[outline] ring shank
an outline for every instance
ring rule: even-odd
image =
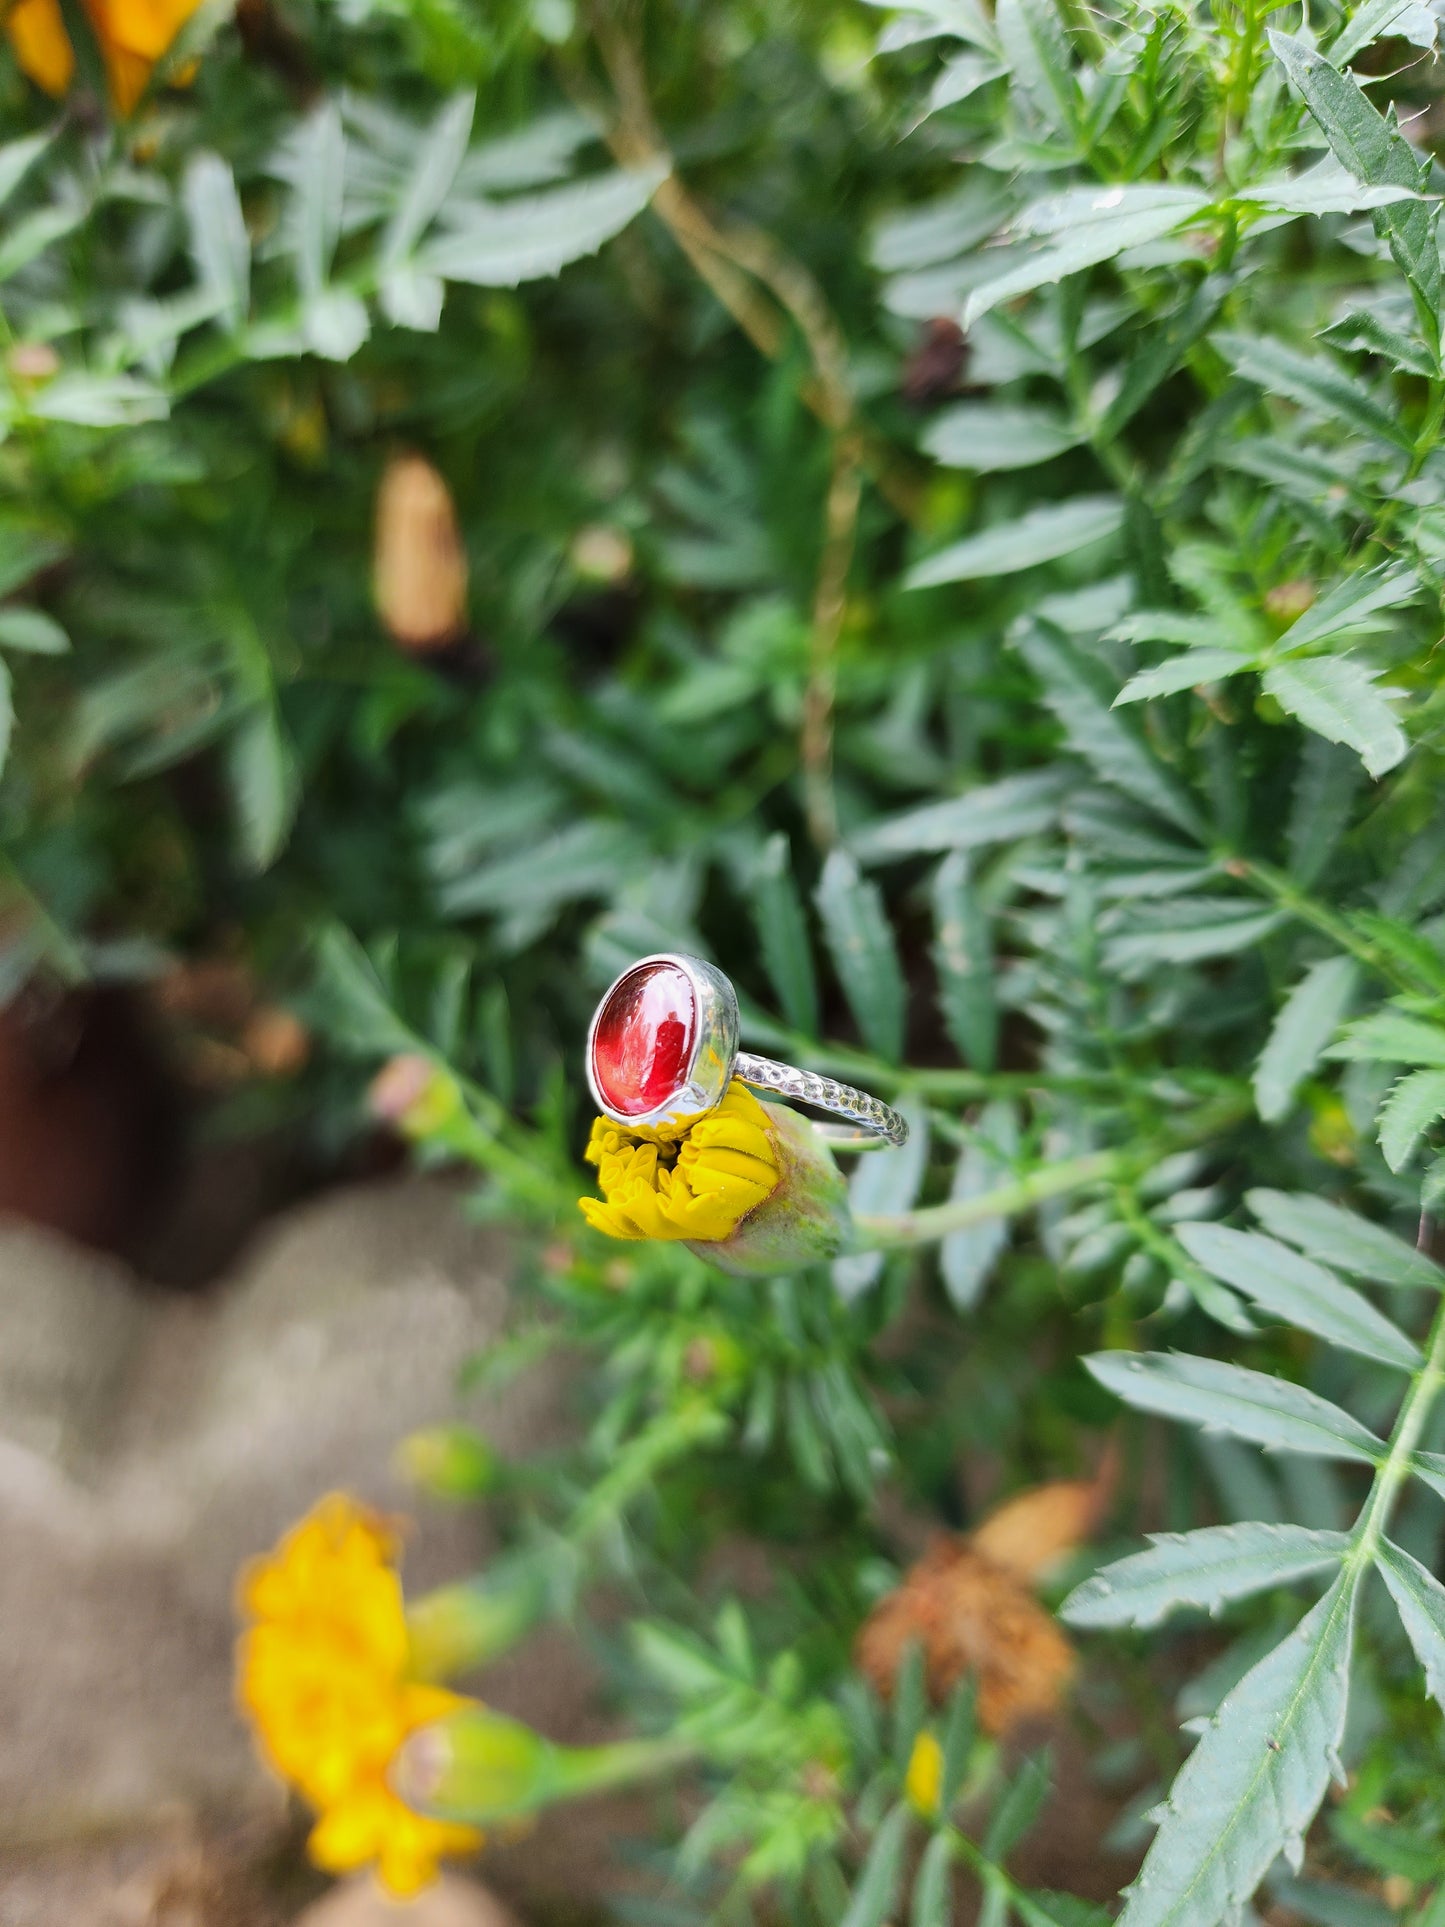
[[[867,1093],[827,1077],[745,1052],[736,1054],[732,1074],[742,1083],[786,1097],[845,1121],[843,1125],[819,1124],[820,1133],[834,1147],[859,1150],[903,1145],[909,1136],[909,1124],[899,1113]]]

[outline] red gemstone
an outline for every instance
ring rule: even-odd
[[[624,1117],[644,1116],[670,1100],[686,1083],[697,1026],[697,999],[687,973],[672,963],[649,963],[630,972],[611,990],[598,1017],[592,1044],[593,1073],[598,1092],[611,1110]]]

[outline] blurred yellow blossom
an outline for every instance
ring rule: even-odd
[[[178,33],[200,4],[200,0],[83,0],[86,15],[103,57],[110,94],[117,112],[128,116],[144,92],[151,70],[170,48]],[[75,74],[75,55],[58,0],[13,0],[3,10],[3,25],[20,69],[46,92],[57,98],[67,91]]]
[[[440,1857],[472,1854],[483,1842],[475,1828],[434,1821],[415,1813],[393,1792],[389,1777],[397,1752],[411,1733],[469,1704],[459,1696],[414,1678],[394,1528],[344,1495],[327,1496],[266,1555],[242,1573],[238,1605],[247,1625],[238,1643],[238,1698],[268,1763],[302,1795],[318,1816],[308,1846],[317,1865],[337,1873],[373,1864],[383,1885],[395,1895],[413,1894],[436,1878]]]
[[[910,1755],[905,1778],[905,1791],[908,1799],[918,1813],[926,1818],[937,1814],[940,1803],[944,1762],[941,1745],[934,1735],[925,1729],[918,1733]]]

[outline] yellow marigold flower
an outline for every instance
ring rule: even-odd
[[[128,115],[142,96],[152,68],[166,54],[184,24],[196,10],[201,0],[82,0],[103,58],[112,100],[118,113]],[[46,92],[57,98],[67,91],[74,76],[75,56],[58,0],[12,0],[0,15],[20,69]]]
[[[406,1806],[391,1788],[391,1766],[408,1735],[468,1704],[462,1697],[415,1679],[397,1559],[397,1537],[387,1523],[343,1495],[331,1495],[242,1574],[239,1610],[250,1623],[238,1643],[238,1698],[269,1764],[305,1798],[319,1816],[308,1843],[315,1863],[337,1874],[374,1863],[383,1885],[396,1895],[412,1895],[435,1879],[440,1857],[473,1853],[483,1842],[476,1829],[427,1819]]]
[[[716,1107],[685,1128],[668,1132],[596,1118],[585,1156],[598,1169],[602,1198],[578,1201],[589,1225],[617,1239],[682,1241],[725,1268],[743,1272],[772,1273],[830,1257],[842,1246],[848,1227],[846,1188],[828,1149],[807,1121],[786,1107],[765,1105],[735,1080]]]
[[[905,1776],[905,1790],[907,1798],[920,1815],[930,1819],[938,1813],[941,1797],[944,1759],[941,1745],[935,1736],[925,1729],[918,1733],[911,1752]]]

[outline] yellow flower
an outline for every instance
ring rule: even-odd
[[[848,1232],[847,1189],[826,1146],[808,1122],[784,1106],[766,1106],[741,1084],[733,1081],[715,1108],[686,1127],[668,1132],[595,1119],[585,1156],[598,1170],[603,1199],[580,1199],[580,1209],[591,1226],[617,1239],[682,1241],[723,1268],[745,1273],[774,1273],[829,1258],[839,1250]]]
[[[745,1087],[733,1082],[716,1108],[682,1131],[670,1136],[649,1128],[623,1126],[602,1118],[595,1119],[585,1157],[598,1168],[605,1203],[588,1198],[578,1201],[589,1224],[615,1238],[711,1242],[726,1239],[742,1220],[776,1190],[781,1174],[763,1106]]]
[[[184,24],[196,10],[201,0],[83,0],[86,14],[104,60],[111,97],[118,114],[129,115],[143,94],[153,66],[166,54]],[[12,0],[8,8],[0,1],[0,15],[18,65],[27,76],[54,98],[63,95],[73,80],[76,60],[58,0]]]
[[[932,1818],[938,1813],[941,1797],[944,1760],[941,1745],[934,1735],[925,1729],[919,1732],[914,1742],[905,1777],[906,1796],[917,1812],[925,1818]]]
[[[383,1885],[396,1895],[412,1895],[435,1878],[440,1857],[469,1854],[483,1843],[476,1829],[427,1819],[403,1804],[389,1783],[393,1762],[408,1735],[470,1703],[414,1677],[394,1530],[344,1495],[330,1495],[241,1576],[239,1605],[248,1625],[238,1644],[238,1698],[270,1766],[299,1792],[319,1815],[308,1844],[316,1864],[338,1874],[374,1863]]]

